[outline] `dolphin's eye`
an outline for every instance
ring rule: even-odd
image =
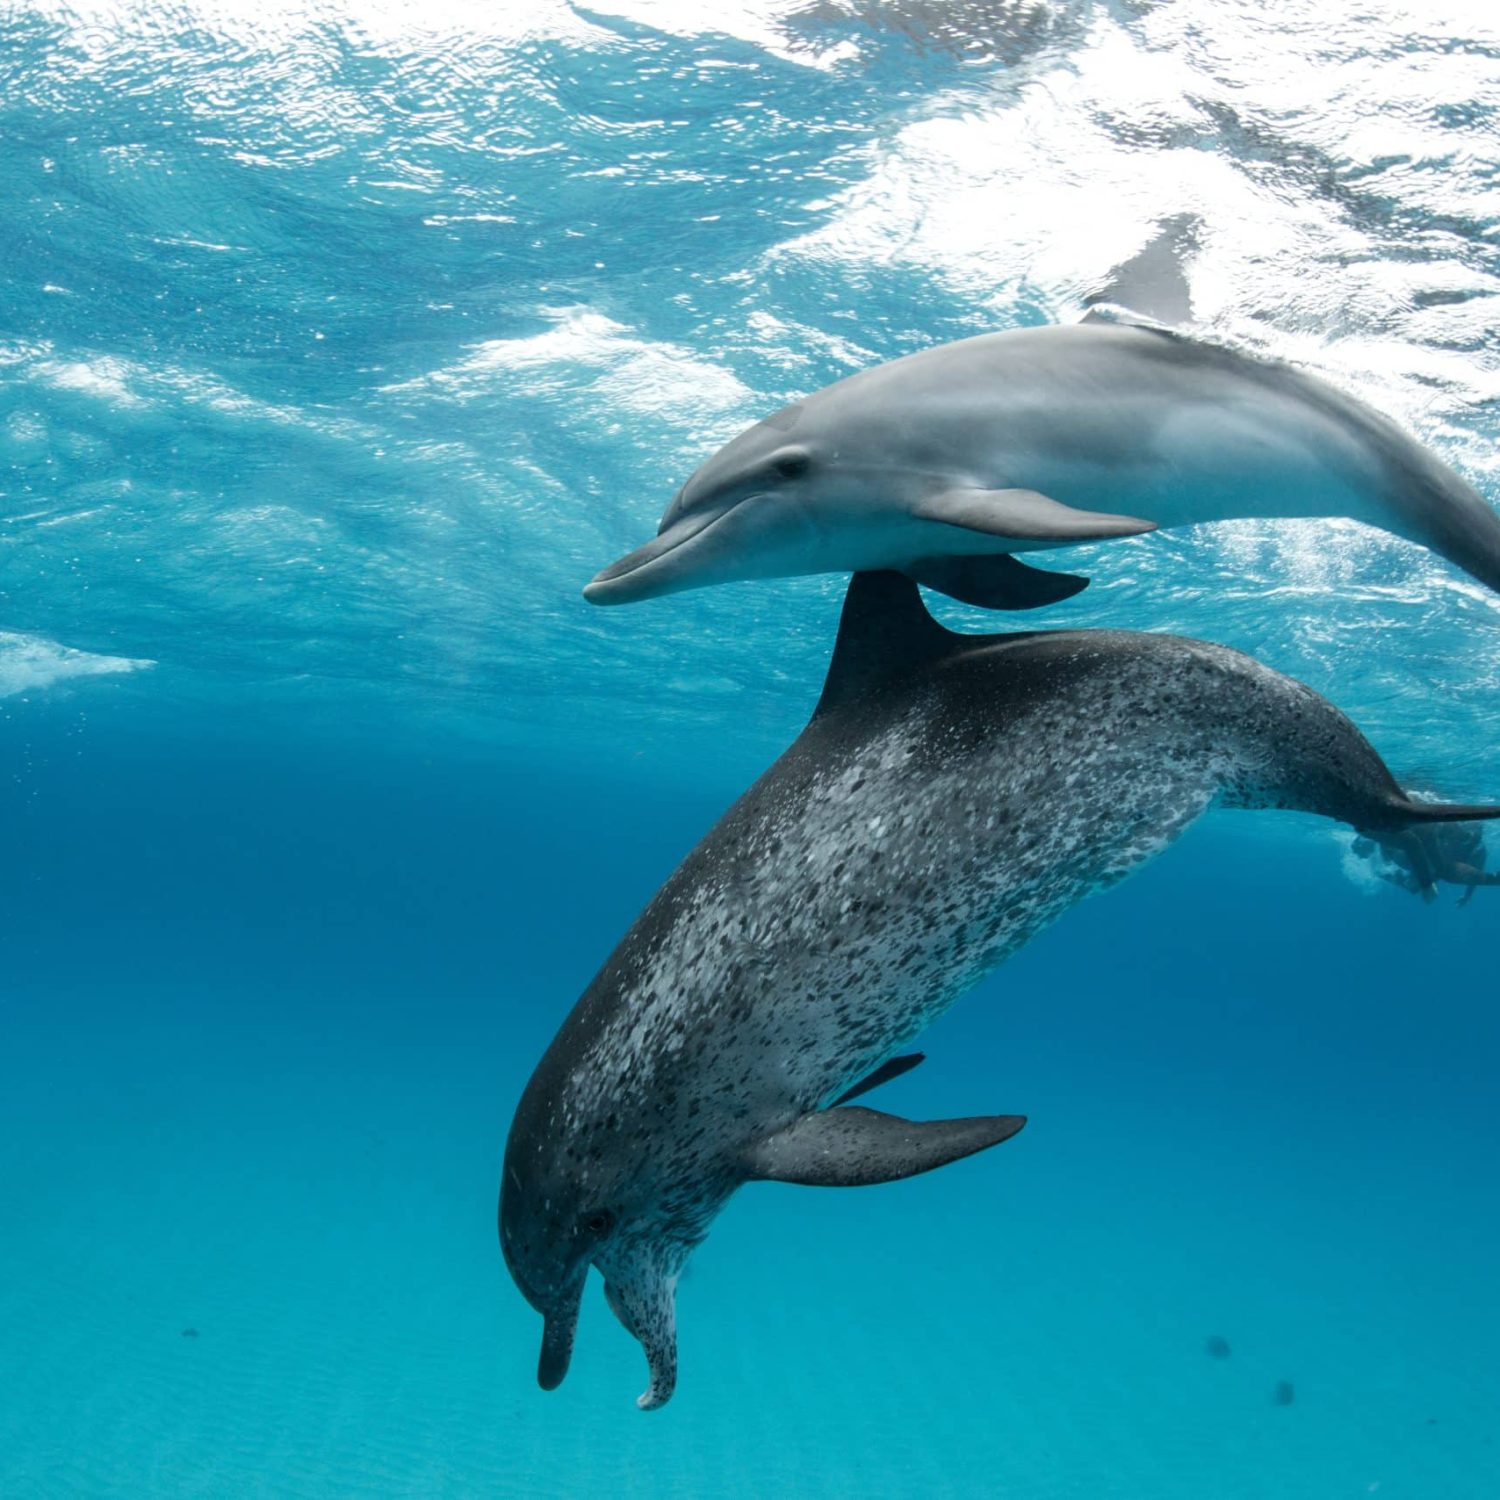
[[[812,464],[811,456],[803,450],[792,450],[781,453],[773,459],[773,467],[779,476],[788,479],[796,478],[808,472]]]
[[[601,1235],[605,1233],[613,1226],[614,1216],[610,1211],[601,1209],[588,1214],[583,1220],[583,1226],[590,1234]]]

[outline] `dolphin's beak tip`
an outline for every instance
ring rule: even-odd
[[[595,574],[584,586],[582,592],[586,601],[595,605],[610,605],[631,601],[641,593],[639,581],[633,578],[634,569],[627,568],[622,573],[621,565],[629,559],[622,559]]]
[[[577,1316],[576,1297],[571,1308],[545,1316],[543,1336],[537,1369],[537,1383],[544,1391],[552,1391],[560,1385],[568,1372],[570,1363]]]
[[[568,1371],[570,1350],[559,1357],[554,1351],[544,1348],[537,1372],[537,1383],[542,1390],[550,1392],[557,1389],[562,1383]]]

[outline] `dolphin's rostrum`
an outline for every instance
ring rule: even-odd
[[[888,573],[859,575],[851,585],[823,696],[807,729],[682,862],[611,955],[548,1048],[520,1101],[506,1147],[500,1207],[500,1239],[515,1282],[545,1320],[538,1380],[549,1389],[564,1378],[588,1267],[602,1271],[609,1305],[646,1351],[651,1377],[642,1407],[664,1404],[676,1383],[675,1285],[686,1260],[732,1193],[753,1179],[836,1186],[881,1183],[924,1172],[1010,1138],[1024,1123],[1016,1114],[916,1123],[847,1102],[912,1065],[898,1051],[961,993],[1073,903],[1152,857],[1212,803],[1299,809],[1350,824],[1427,883],[1445,872],[1422,843],[1423,824],[1495,816],[1500,809],[1410,801],[1357,728],[1313,691],[1224,647],[1163,635],[1091,630],[959,637],[931,620],[910,580]]]

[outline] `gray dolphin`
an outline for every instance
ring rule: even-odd
[[[1349,517],[1430,547],[1489,587],[1500,592],[1500,519],[1469,484],[1384,416],[1312,375],[1194,339],[1178,331],[1095,309],[1079,324],[1006,331],[938,346],[862,371],[770,416],[727,444],[690,477],[662,516],[657,538],[599,572],[583,591],[594,604],[624,603],[729,580],[891,568],[963,601],[1003,610],[1054,603],[1086,587],[1087,578],[1035,568],[1012,555],[1203,522],[1249,517]]]
[[[1417,860],[1412,831],[1428,823],[1499,816],[1500,809],[1410,801],[1359,730],[1313,691],[1222,646],[1161,635],[1104,630],[956,636],[929,617],[911,581],[887,572],[852,581],[823,695],[807,729],[680,864],[599,971],[540,1062],[518,1105],[506,1147],[498,1218],[504,1257],[520,1290],[545,1319],[538,1381],[549,1390],[564,1378],[588,1267],[602,1271],[609,1304],[646,1352],[651,1379],[639,1405],[656,1408],[671,1397],[676,1375],[674,1288],[684,1264],[734,1190],[752,1179],[836,1186],[885,1182],[932,1169],[1007,1139],[1025,1122],[1015,1114],[917,1123],[848,1103],[912,1062],[896,1055],[937,1013],[1070,905],[1152,857],[1212,803],[1300,809],[1349,823],[1401,861]]]

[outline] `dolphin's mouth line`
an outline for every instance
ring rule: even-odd
[[[595,575],[584,591],[587,597],[590,590],[636,576],[652,566],[676,554],[682,547],[704,536],[745,502],[737,501],[698,517],[687,518],[644,545],[627,554]]]
[[[703,535],[727,515],[733,506],[726,506],[721,510],[699,517],[689,518],[677,523],[667,532],[638,548],[600,572],[593,581],[611,581],[632,575],[655,562],[671,555],[689,542]]]

